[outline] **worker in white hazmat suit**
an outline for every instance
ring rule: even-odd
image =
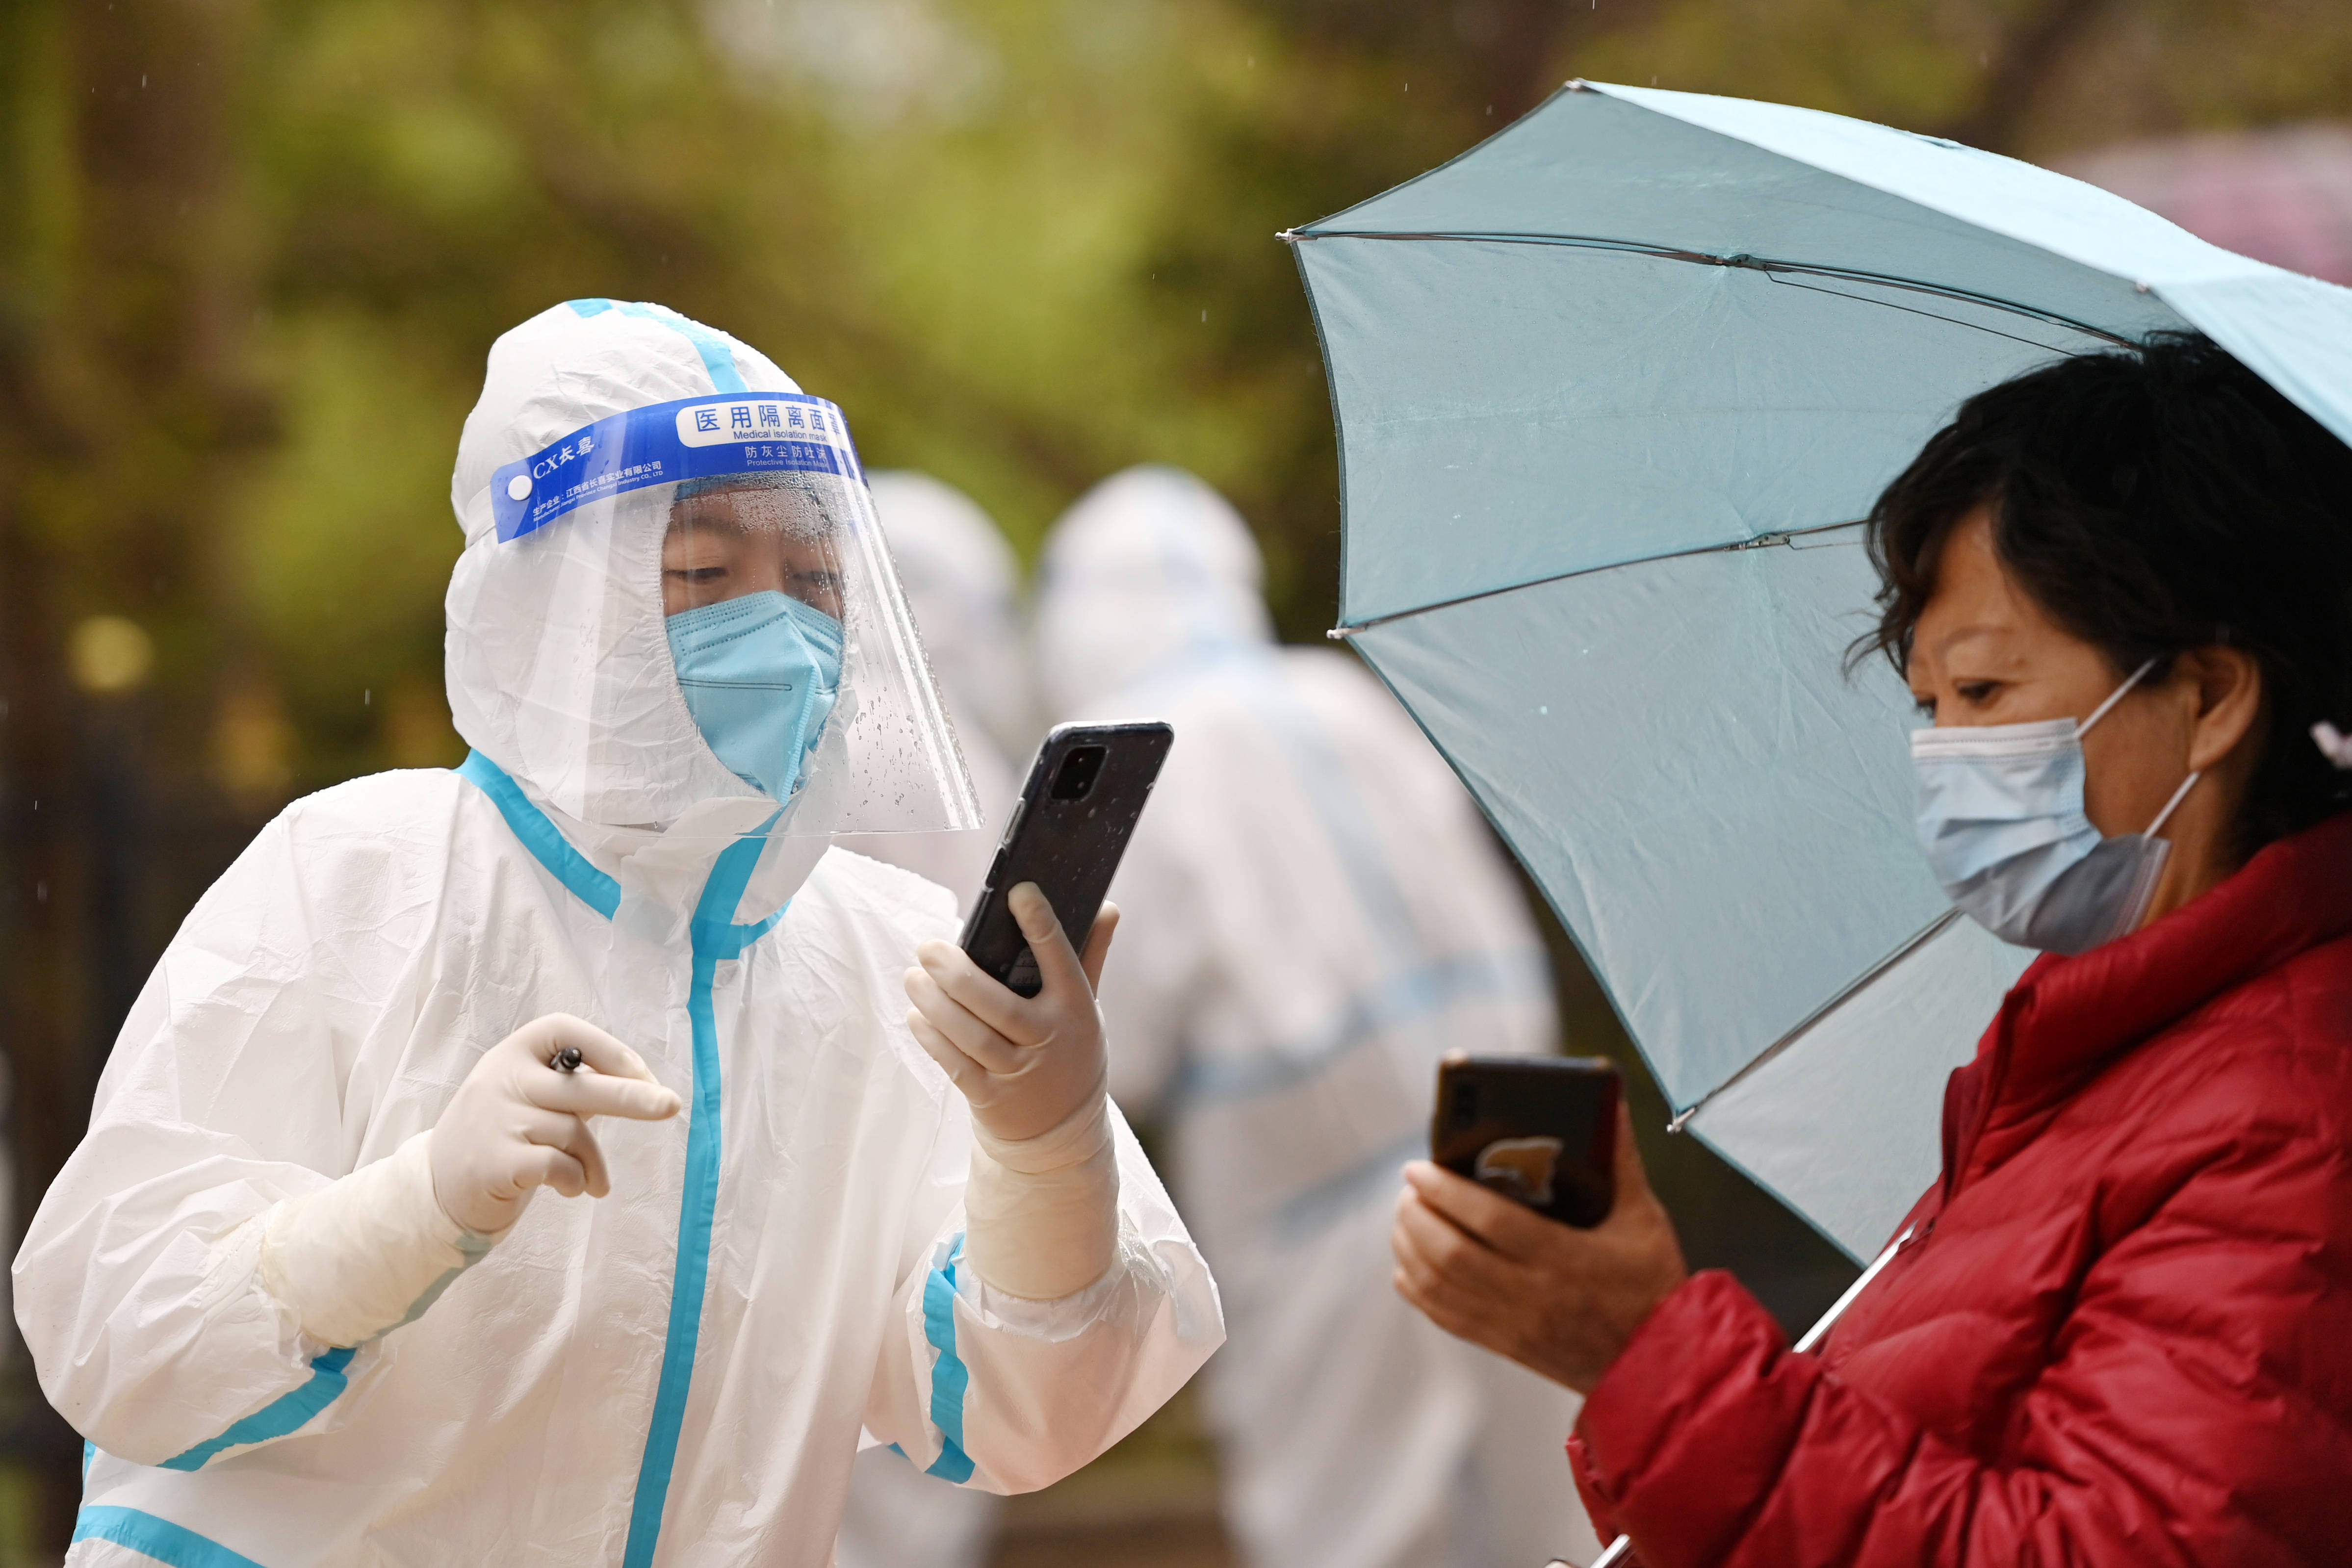
[[[467,538],[448,594],[448,695],[473,755],[461,768],[363,778],[289,806],[195,906],[135,1006],[103,1076],[88,1135],[45,1197],[15,1264],[16,1312],[47,1395],[91,1445],[71,1564],[825,1564],[861,1432],[948,1481],[1000,1491],[1042,1486],[1094,1457],[1178,1387],[1222,1337],[1213,1284],[1102,1088],[1101,1036],[1083,966],[1038,900],[1015,901],[1053,981],[1024,1004],[956,954],[949,895],[905,873],[827,848],[835,831],[965,825],[976,813],[878,538],[842,414],[742,344],[657,307],[586,299],[550,309],[500,338],[460,444],[452,496]]]
[[[1584,1562],[1599,1548],[1559,1465],[1578,1404],[1574,1395],[1436,1330],[1393,1293],[1388,1237],[1401,1165],[1425,1153],[1436,1063],[1448,1049],[1499,1054],[1552,1050],[1556,1029],[1546,964],[1522,894],[1466,794],[1398,705],[1346,653],[1273,645],[1255,542],[1233,508],[1192,476],[1140,467],[1097,486],[1055,527],[1043,559],[1038,610],[1041,681],[1059,718],[1166,717],[1177,739],[1113,887],[1124,913],[1119,964],[1103,986],[1116,1098],[1170,1126],[1179,1201],[1219,1275],[1232,1341],[1205,1375],[1206,1411],[1219,1447],[1227,1524],[1248,1563],[1265,1568],[1530,1568],[1556,1553]]]
[[[950,890],[966,915],[982,883],[1020,784],[1009,755],[1027,748],[1038,728],[1018,607],[1018,569],[1011,549],[986,513],[964,493],[924,473],[874,470],[866,480],[909,607],[974,785],[982,830],[857,835],[843,840],[845,847],[911,871]],[[895,1451],[877,1447],[857,1456],[835,1552],[840,1568],[981,1568],[995,1531],[1001,1505],[997,1497],[927,1475]]]

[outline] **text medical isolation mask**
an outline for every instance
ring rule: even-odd
[[[681,692],[699,731],[722,763],[780,802],[789,801],[838,697],[843,650],[843,626],[832,617],[781,591],[766,591],[688,610],[667,617],[667,636]]]
[[[1928,862],[1951,901],[1995,936],[2020,946],[2067,955],[2080,953],[2131,932],[2144,916],[2169,853],[2169,841],[2155,836],[2200,776],[2192,771],[2145,831],[2105,838],[2084,811],[2085,762],[2081,738],[2155,666],[2152,659],[2135,672],[2079,726],[2072,719],[1985,727],[1924,727],[1910,735],[1918,793],[1916,825]]]

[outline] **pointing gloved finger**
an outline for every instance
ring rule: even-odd
[[[1038,966],[1043,984],[1037,1001],[1047,1003],[1081,992],[1091,998],[1092,983],[1049,901],[1035,883],[1024,883],[1010,890],[1006,902],[1021,928]]]
[[[551,1062],[566,1049],[576,1050],[584,1064],[602,1075],[655,1082],[654,1075],[636,1052],[609,1033],[572,1015],[551,1012],[526,1025],[509,1039],[526,1042],[532,1053],[541,1062]]]
[[[926,970],[908,970],[906,984],[907,993],[927,1022],[964,1055],[990,1072],[1003,1073],[1017,1071],[1022,1062],[1017,1048],[950,996]]]
[[[675,1115],[683,1107],[679,1095],[663,1085],[634,1077],[611,1076],[585,1069],[576,1071],[525,1071],[522,1075],[521,1092],[529,1103],[577,1116],[609,1114],[639,1120],[660,1121]]]
[[[920,944],[916,954],[923,970],[941,992],[983,1026],[1015,1046],[1040,1044],[1051,1035],[1051,1027],[1043,1020],[1039,999],[1024,998],[980,969],[968,955],[948,943],[935,940]]]

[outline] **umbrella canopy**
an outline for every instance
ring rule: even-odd
[[[2041,361],[2179,327],[2202,329],[2342,436],[2352,440],[2352,293],[2225,252],[2120,199],[2060,175],[1948,142],[1786,106],[1577,82],[1512,127],[1432,173],[1290,235],[1321,333],[1340,434],[1345,535],[1340,630],[1416,716],[1549,896],[1686,1124],[1857,1258],[1871,1253],[1937,1169],[1940,1090],[2029,956],[1954,917],[1915,844],[1907,691],[1880,661],[1844,674],[1845,650],[1871,624],[1874,581],[1858,526],[1877,494],[1966,396]]]

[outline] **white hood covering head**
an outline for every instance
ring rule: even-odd
[[[1125,470],[1093,487],[1055,524],[1041,566],[1037,619],[1041,680],[1054,715],[1069,719],[1137,684],[1273,643],[1273,627],[1263,599],[1263,561],[1255,538],[1233,506],[1198,477],[1172,467],[1148,465]]]
[[[964,492],[927,474],[910,471],[870,471],[866,480],[932,669],[955,715],[967,751],[982,739],[1010,757],[1031,747],[1040,729],[1026,665],[1018,564],[1012,549],[990,516]],[[986,733],[976,738],[965,729],[966,716]]]
[[[659,306],[597,299],[560,304],[503,334],[491,348],[483,394],[465,424],[452,482],[452,504],[467,539],[447,592],[446,686],[457,732],[550,809],[585,824],[669,830],[673,837],[726,838],[777,816],[777,804],[724,764],[706,742],[677,685],[664,612],[660,558],[677,485],[646,479],[631,428],[620,478],[544,519],[516,524],[517,504],[536,509],[587,462],[531,481],[595,422],[688,399],[742,399],[717,408],[718,434],[691,434],[697,407],[680,412],[668,471],[686,456],[704,474],[718,458],[752,469],[764,455],[783,467],[783,423],[817,425],[835,472],[741,476],[749,485],[830,485],[846,641],[838,701],[780,831],[904,831],[971,826],[977,810],[836,409],[807,396],[772,361],[737,340]],[[614,432],[607,429],[594,456],[608,471],[615,458]],[[670,441],[667,416],[642,416],[651,435]],[[775,430],[743,427],[740,444],[725,425],[756,418]]]

